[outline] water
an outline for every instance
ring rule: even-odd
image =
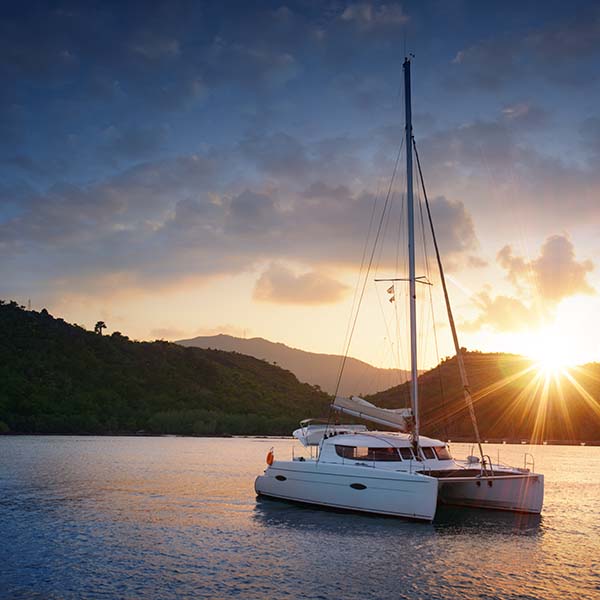
[[[264,468],[266,451],[273,445],[277,456],[289,456],[292,440],[93,437],[0,437],[0,598],[295,598],[364,599],[372,598],[451,599],[463,598],[502,599],[600,598],[600,447],[535,447],[536,469],[546,474],[545,507],[541,518],[474,510],[440,510],[434,525],[389,518],[330,512],[271,501],[256,501],[253,489],[253,478]],[[502,461],[522,464],[523,446],[500,446]],[[470,448],[458,444],[452,447],[456,455],[465,456]],[[486,449],[495,459],[498,446],[488,445]]]

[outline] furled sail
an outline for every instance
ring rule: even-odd
[[[387,409],[381,408],[357,396],[346,398],[337,395],[331,407],[342,413],[356,417],[405,432],[409,430],[412,419],[412,410],[409,408],[393,409]]]

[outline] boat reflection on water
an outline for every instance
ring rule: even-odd
[[[435,522],[429,522],[402,520],[389,516],[358,512],[354,513],[343,510],[323,507],[316,508],[311,505],[259,497],[253,512],[253,519],[262,526],[311,531],[341,535],[366,535],[415,534],[425,538],[432,535],[449,535],[470,533],[479,534],[540,536],[544,534],[543,517],[539,514],[529,514],[504,511],[491,511],[483,509],[446,506],[439,506]]]

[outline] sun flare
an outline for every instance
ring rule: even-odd
[[[530,345],[527,355],[537,363],[538,370],[547,374],[557,374],[577,364],[579,357],[576,349],[572,347],[572,341],[556,335],[555,332],[546,332],[537,335]]]

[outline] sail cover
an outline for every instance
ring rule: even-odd
[[[409,423],[412,418],[412,410],[409,408],[395,409],[388,409],[380,408],[373,404],[357,396],[346,398],[337,395],[332,405],[333,409],[345,414],[360,418],[405,432],[409,430]]]

